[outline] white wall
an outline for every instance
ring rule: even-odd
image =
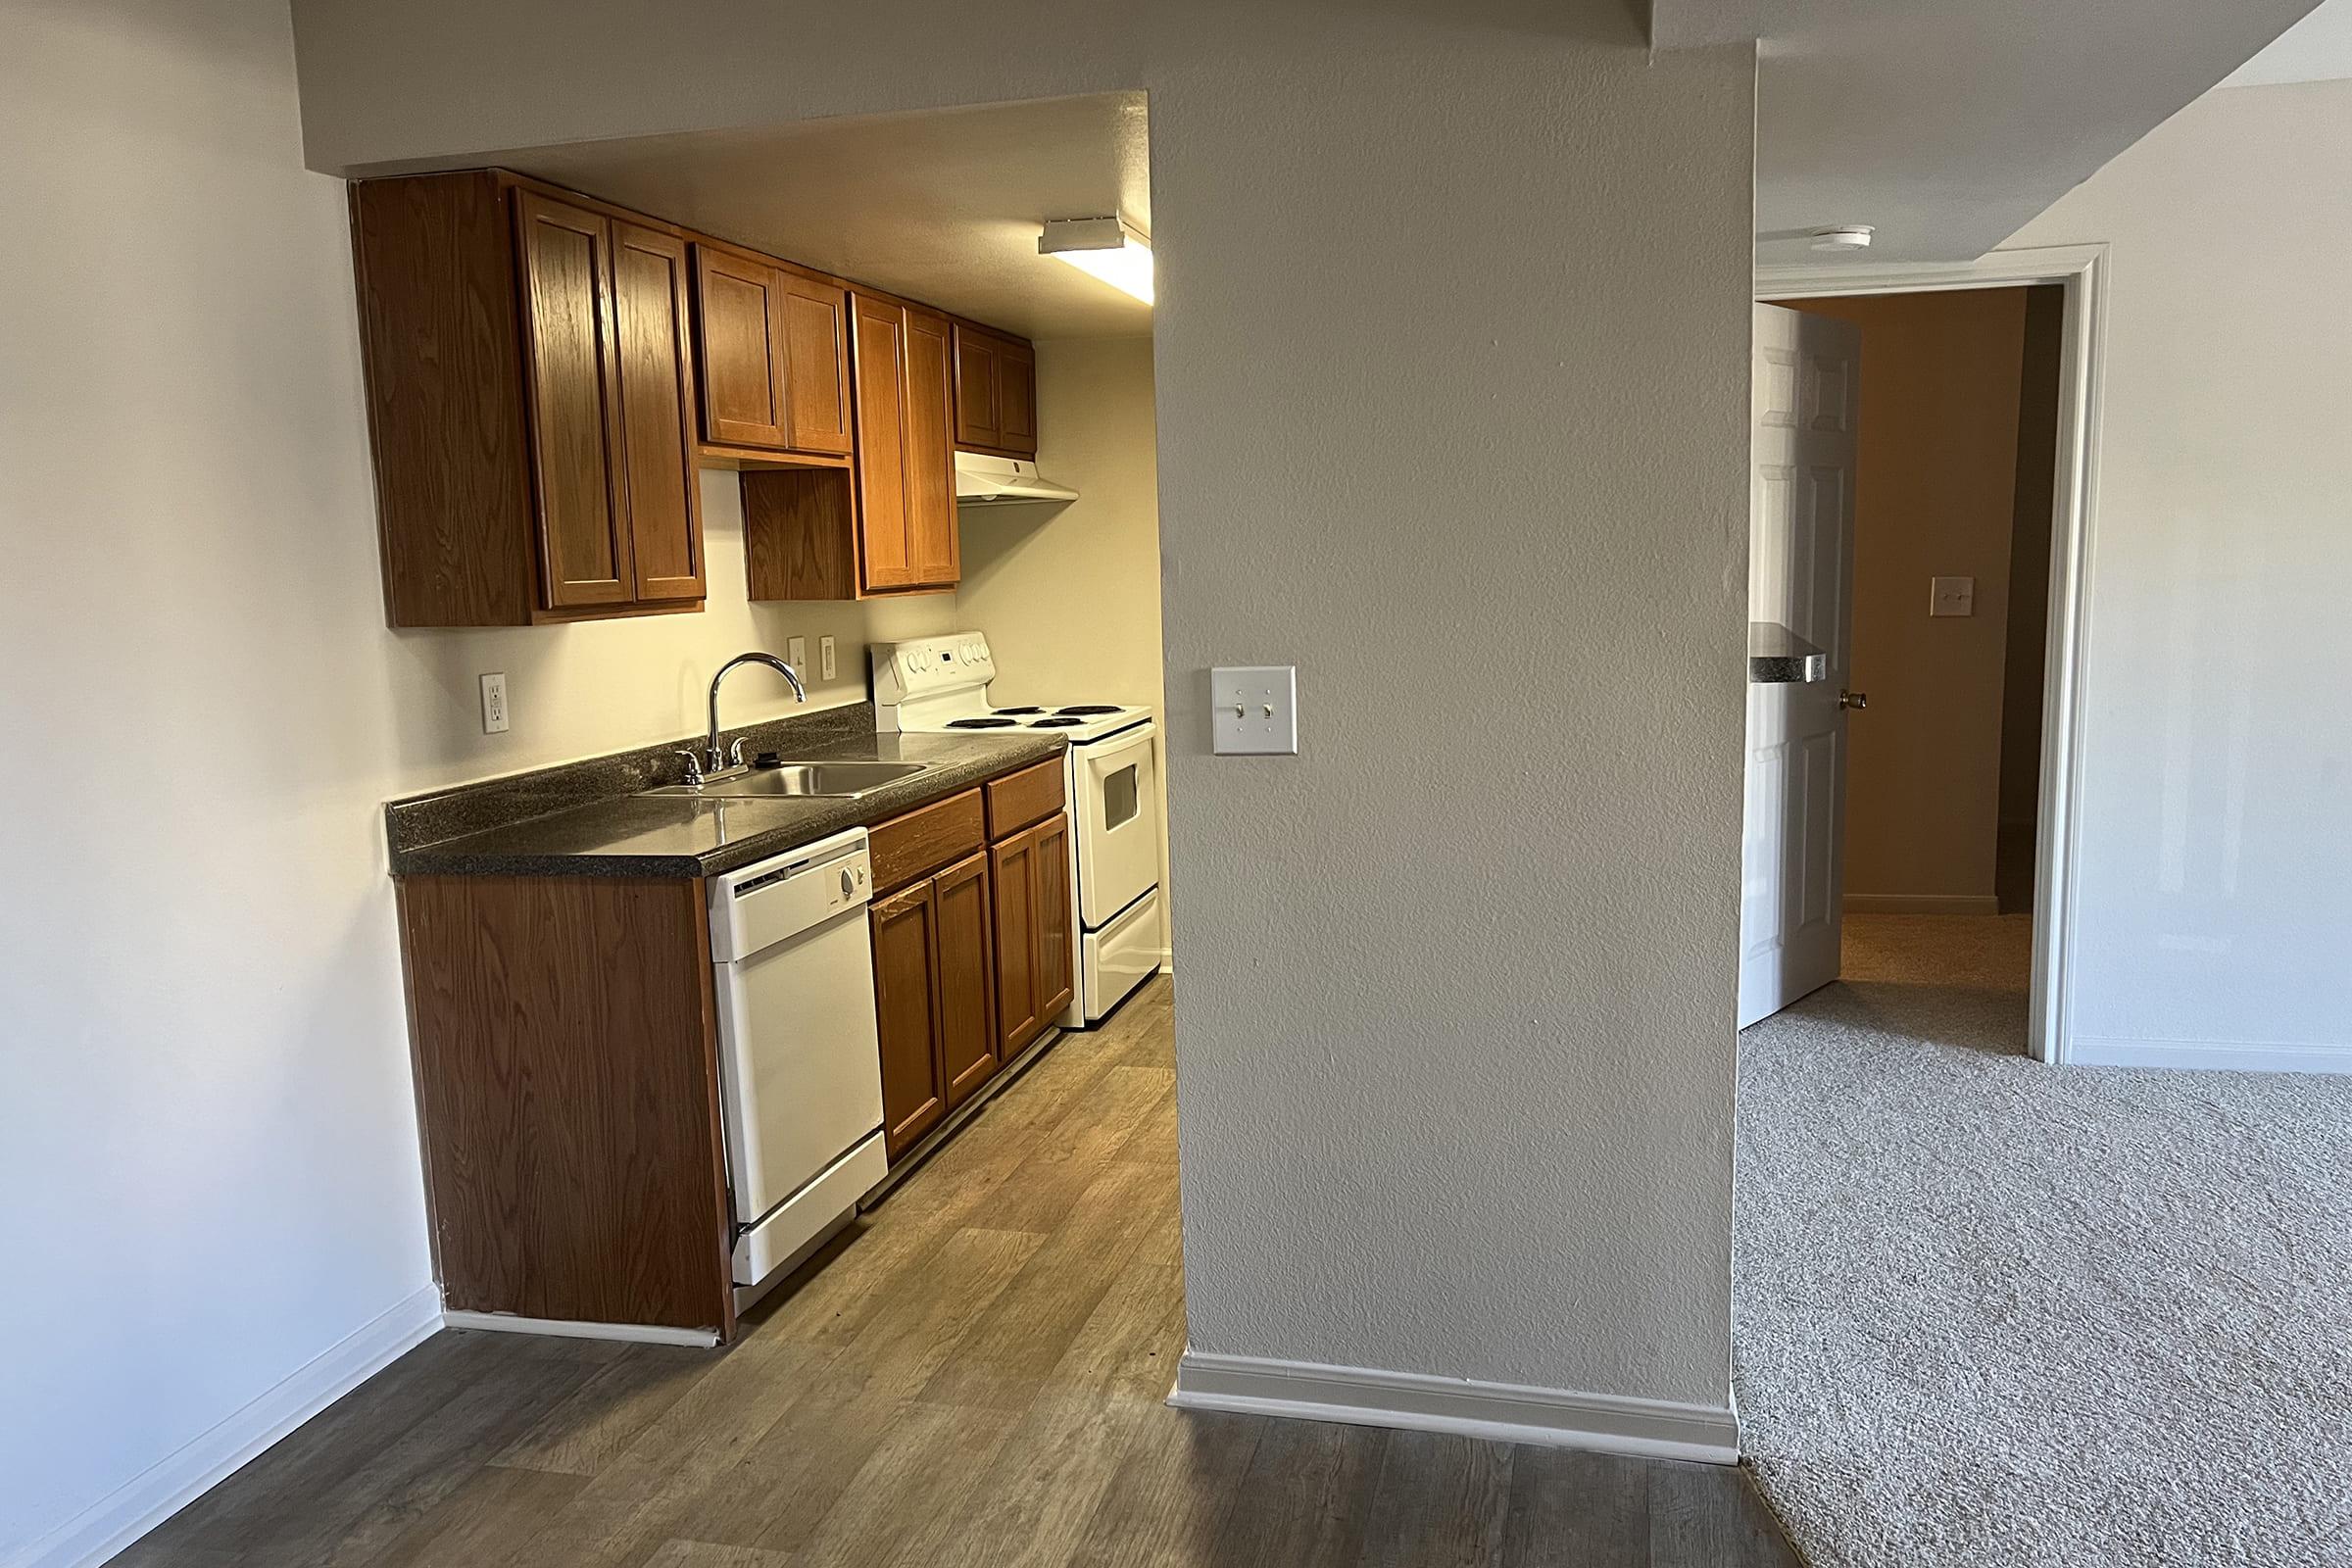
[[[748,607],[734,477],[707,475],[712,609],[708,613],[559,629],[394,634],[383,630],[342,185],[301,169],[290,29],[281,0],[111,0],[0,9],[0,202],[18,228],[0,317],[0,537],[17,565],[0,594],[0,1561],[45,1533],[67,1554],[95,1543],[262,1417],[253,1402],[354,1335],[374,1346],[432,1310],[392,903],[380,847],[380,802],[415,789],[680,735],[699,728],[703,683],[723,655],[798,633],[841,636],[839,675],[817,701],[862,697],[864,638],[947,630],[959,616],[953,595],[883,606]],[[514,730],[479,735],[475,675],[509,672]],[[731,691],[731,718],[789,707],[750,673]]]
[[[1045,341],[1037,345],[1040,466],[1044,474],[1080,492],[1067,506],[969,510],[963,519],[960,611],[971,624],[987,631],[1000,673],[995,694],[1002,703],[1112,701],[1151,709],[1163,723],[1160,577],[1151,339]],[[1168,889],[1162,770],[1162,888]]]
[[[2213,1047],[2200,1059],[2352,1065],[2352,625],[2340,589],[2352,576],[2352,313],[2345,308],[2352,230],[2343,173],[2352,164],[2352,82],[2220,90],[2183,111],[2015,236],[2014,245],[2108,242],[2113,260],[2095,531],[2089,558],[2077,924],[2070,1002],[2074,1044],[2091,1055],[2172,1059],[2177,1045]]]
[[[1179,954],[1177,1015],[1191,1339],[1202,1350],[1726,1403],[1753,71],[1743,48],[1649,58],[1623,6],[1510,0],[1174,4],[1028,0],[988,8],[884,0],[810,30],[793,10],[508,2],[491,29],[459,0],[383,7],[307,0],[299,6],[307,148],[315,167],[341,168],[592,137],[1139,87],[1151,93],[1158,458]],[[1200,698],[1212,662],[1298,662],[1304,755],[1277,760],[1209,758]],[[1527,701],[1542,650],[1575,678]]]

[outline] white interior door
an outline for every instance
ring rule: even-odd
[[[1749,618],[1783,625],[1828,653],[1827,681],[1747,686],[1742,898],[1738,1021],[1741,1028],[1838,978],[1847,714],[1840,701],[1849,673],[1860,332],[1850,323],[1779,307],[1755,306],[1751,355],[1751,491]]]

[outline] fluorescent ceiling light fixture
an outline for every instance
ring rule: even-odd
[[[1154,296],[1152,263],[1148,237],[1118,217],[1047,220],[1038,244],[1039,252],[1079,269],[1145,303],[1152,304]]]

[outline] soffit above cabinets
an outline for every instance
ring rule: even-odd
[[[1141,93],[1120,93],[903,115],[831,119],[745,130],[710,131],[504,150],[477,160],[666,217],[688,227],[878,287],[1028,337],[1140,337],[1151,332],[1151,308],[1037,253],[1045,219],[1119,215],[1149,231],[1146,101]]]
[[[1769,265],[1973,260],[2001,242],[2104,164],[2225,77],[2311,10],[2315,0],[2108,0],[2094,5],[2034,0],[1651,0],[1652,48],[1664,50],[1758,39],[1757,263]],[[1838,222],[1875,225],[1874,247],[1834,257],[1813,253],[1805,235]]]

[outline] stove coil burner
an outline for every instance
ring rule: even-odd
[[[1083,724],[1085,720],[1079,717],[1054,715],[1031,720],[1028,727],[1075,727]]]
[[[1116,705],[1080,705],[1060,708],[1056,710],[1057,715],[1085,716],[1110,714],[1120,710]]]
[[[991,711],[998,715],[1038,715],[1046,711],[1042,707],[1032,706],[997,708]]]
[[[954,720],[946,727],[953,729],[987,729],[1010,727],[1016,727],[1016,719],[1002,717],[976,717]]]

